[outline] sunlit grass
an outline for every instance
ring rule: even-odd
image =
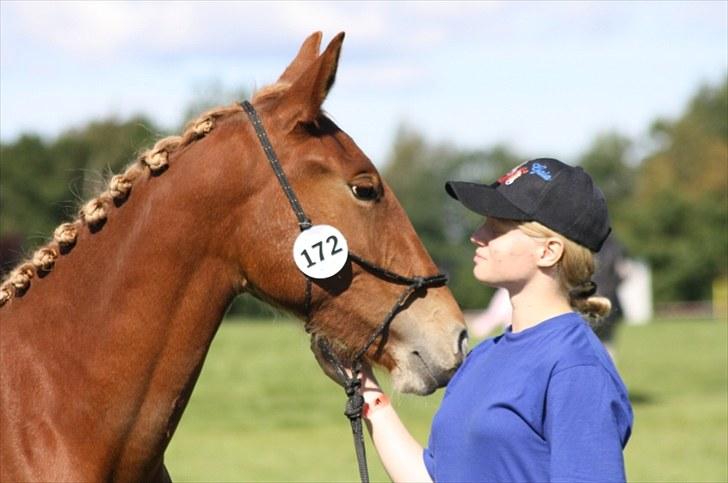
[[[189,406],[167,452],[166,463],[175,481],[358,481],[350,428],[343,414],[344,392],[322,375],[309,350],[307,338],[297,323],[278,318],[274,321],[225,322],[215,340]],[[617,348],[618,365],[632,396],[635,413],[634,433],[625,453],[629,481],[728,481],[728,334],[726,322],[704,321],[659,321],[643,326],[624,326],[619,333]],[[442,396],[439,392],[431,397],[395,396],[394,402],[410,430],[423,444],[427,439],[430,421]],[[367,446],[372,481],[388,481],[373,448]]]
[[[618,361],[620,369],[629,388],[635,411],[634,433],[626,452],[628,476],[631,481],[707,481],[728,482],[728,335],[726,321],[660,321],[646,326],[627,327],[620,333]]]

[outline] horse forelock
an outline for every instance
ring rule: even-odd
[[[111,209],[116,206],[120,206],[130,194],[132,187],[145,173],[160,174],[167,169],[170,155],[208,134],[214,128],[216,121],[243,110],[238,104],[210,109],[187,124],[182,134],[164,137],[156,142],[154,146],[141,152],[132,163],[127,166],[123,173],[114,175],[109,179],[105,190],[95,197],[82,203],[76,219],[61,224],[54,231],[51,240],[35,250],[30,258],[20,262],[0,283],[0,307],[16,296],[24,294],[30,287],[32,279],[39,275],[44,275],[51,271],[58,257],[67,253],[75,246],[80,230],[85,226],[93,230],[101,229]]]

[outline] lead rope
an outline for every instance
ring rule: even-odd
[[[362,419],[362,414],[364,406],[364,399],[361,393],[361,383],[359,376],[361,369],[361,364],[358,360],[353,364],[350,377],[347,373],[345,367],[334,354],[329,345],[323,338],[319,338],[318,345],[321,353],[329,364],[333,366],[347,396],[344,413],[350,422],[357,461],[360,479],[362,483],[369,483],[369,479],[365,445],[364,441]]]
[[[426,277],[406,277],[387,270],[349,251],[349,257],[367,270],[380,277],[395,283],[408,285],[384,319],[367,341],[363,348],[356,353],[352,363],[351,376],[347,374],[345,367],[335,355],[324,338],[318,338],[318,345],[322,354],[334,368],[347,396],[344,413],[350,421],[361,482],[369,483],[368,471],[362,424],[362,413],[364,406],[364,399],[361,393],[361,382],[359,378],[362,368],[361,361],[364,355],[377,338],[387,332],[390,324],[396,315],[403,307],[411,295],[421,288],[447,283],[447,276],[442,274]],[[297,218],[301,232],[312,227],[312,223],[303,210],[280,164],[260,118],[251,103],[246,100],[240,103],[249,118],[269,162]],[[312,294],[312,280],[306,275],[305,303],[306,325],[310,323],[310,313]]]
[[[361,393],[361,383],[358,377],[362,367],[358,361],[352,370],[352,376],[346,380],[345,391],[347,398],[344,414],[346,415],[350,422],[360,478],[362,483],[369,483],[369,479],[368,470],[364,440],[362,420],[362,414],[364,406],[364,399]]]

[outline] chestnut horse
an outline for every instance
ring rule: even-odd
[[[123,173],[112,177],[108,190],[84,205],[77,220],[59,226],[52,240],[14,270],[0,288],[1,397],[0,420],[0,481],[129,481],[168,480],[162,457],[189,399],[212,340],[231,301],[244,291],[309,321],[307,327],[314,337],[325,337],[342,358],[363,346],[403,289],[350,260],[340,274],[329,279],[315,281],[307,298],[306,279],[293,262],[292,247],[298,232],[295,216],[240,105],[212,110],[193,122],[182,135],[161,139]],[[320,55],[321,32],[311,35],[276,83],[257,92],[252,99],[293,188],[313,223],[334,225],[345,235],[352,251],[391,271],[409,276],[438,272],[394,195],[359,147],[320,110],[334,79],[344,34],[337,35]],[[445,384],[463,358],[464,324],[462,314],[447,287],[420,289],[391,324],[384,344],[375,344],[364,357],[390,371],[395,389],[424,395]]]

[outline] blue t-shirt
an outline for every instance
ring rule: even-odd
[[[622,451],[630,436],[633,417],[627,391],[606,350],[585,321],[574,312],[552,318],[524,331],[513,333],[510,328],[502,335],[482,342],[472,350],[447,387],[440,407],[433,420],[428,447],[424,452],[425,466],[435,482],[537,482],[562,481],[595,482],[624,481],[625,475]]]

